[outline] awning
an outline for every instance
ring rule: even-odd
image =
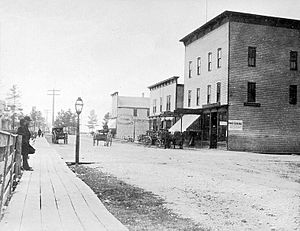
[[[183,115],[182,118],[182,131],[181,128],[181,119],[176,122],[169,130],[169,132],[181,131],[183,132],[187,130],[192,124],[194,121],[200,117],[200,115],[194,115],[186,114],[188,115]]]
[[[116,127],[116,119],[111,119],[107,122],[109,123],[107,124],[109,129],[115,129]]]

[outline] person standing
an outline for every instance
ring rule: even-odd
[[[33,169],[29,166],[28,162],[28,158],[30,143],[29,143],[31,135],[31,134],[28,128],[29,125],[31,120],[29,116],[25,116],[23,120],[22,118],[20,121],[20,126],[17,131],[18,136],[19,135],[22,135],[22,148],[21,152],[23,161],[23,169],[27,171],[33,171]]]
[[[39,138],[42,134],[42,132],[40,128],[38,130],[38,136]]]

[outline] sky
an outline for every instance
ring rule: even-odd
[[[26,115],[34,105],[51,123],[52,97],[48,95],[48,90],[57,89],[60,95],[55,98],[55,115],[58,111],[71,109],[75,113],[74,105],[77,98],[82,97],[84,104],[82,115],[83,123],[87,124],[87,118],[91,110],[95,110],[100,124],[105,113],[111,110],[111,94],[116,91],[125,96],[140,96],[144,93],[149,96],[148,86],[172,76],[179,76],[183,84],[184,60],[184,46],[179,40],[225,10],[235,11],[296,19],[300,19],[300,0],[167,0],[0,0],[0,99],[5,99],[10,88],[15,83],[21,92],[21,103]]]

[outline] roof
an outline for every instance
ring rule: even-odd
[[[200,38],[207,34],[213,30],[230,21],[237,22],[247,23],[252,24],[264,25],[278,27],[282,27],[292,29],[300,29],[300,20],[291,19],[275,17],[245,13],[229,11],[225,11],[194,31],[189,34],[179,41],[187,45]]]
[[[149,108],[150,106],[150,98],[146,97],[136,97],[122,96],[118,96],[118,107],[122,107],[137,108]]]
[[[177,78],[178,80],[179,76],[174,76],[169,78],[154,84],[148,87],[150,90],[156,87],[158,87],[165,84],[169,84],[173,82],[174,80],[177,84]]]

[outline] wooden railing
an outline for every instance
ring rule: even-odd
[[[9,133],[8,132],[0,131],[0,191],[0,219],[3,212],[4,207],[8,202],[12,194],[14,188],[17,182],[21,176],[21,149],[22,137],[15,134]]]

